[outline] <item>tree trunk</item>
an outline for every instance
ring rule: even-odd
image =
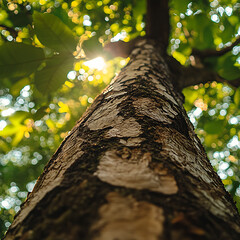
[[[149,240],[218,239],[240,239],[240,219],[236,208],[230,196],[225,190],[221,180],[214,171],[199,140],[196,135],[183,107],[181,95],[173,88],[172,77],[165,60],[153,41],[141,40],[132,52],[129,63],[94,102],[63,142],[45,168],[44,173],[40,176],[34,189],[21,208],[5,237],[6,240],[33,239],[60,240],[64,239],[71,240],[85,239],[98,240]]]

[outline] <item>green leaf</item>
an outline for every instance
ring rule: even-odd
[[[181,13],[185,13],[188,7],[188,5],[190,1],[188,0],[175,0],[171,3],[174,5],[174,9]]]
[[[21,124],[21,122],[30,116],[29,113],[30,112],[21,111],[17,111],[9,117],[10,122],[14,125],[16,126]]]
[[[49,129],[53,131],[55,129],[56,129],[54,121],[50,119],[48,119],[45,121]]]
[[[218,64],[219,68],[218,72],[220,76],[228,80],[233,80],[239,78],[240,74],[240,67],[238,66],[234,66],[234,65],[236,62],[236,56],[235,56],[228,54],[218,59]]]
[[[1,149],[0,147],[0,152],[2,152],[6,153],[11,150],[11,149],[6,142],[0,139],[0,143]]]
[[[98,41],[98,37],[96,36],[95,36],[87,40],[85,40],[82,44],[82,49],[84,50],[86,57],[86,58],[91,59],[98,57],[104,54],[103,51],[102,44]]]
[[[134,18],[137,18],[140,14],[141,16],[144,15],[146,12],[146,0],[135,0],[133,3],[133,14]]]
[[[11,94],[15,97],[19,95],[21,89],[25,86],[29,84],[30,84],[30,79],[28,78],[21,78],[20,80],[15,83],[13,83],[13,84],[9,90]]]
[[[67,79],[67,75],[69,71],[73,68],[73,63],[74,59],[71,57],[64,55],[56,55],[47,61],[46,66],[46,67],[39,71],[35,74],[35,80],[36,87],[41,93],[45,95],[53,92],[59,88]]]
[[[32,117],[35,121],[41,119],[46,113],[46,109],[49,107],[47,106],[44,106],[40,107],[37,111]]]
[[[204,145],[210,147],[212,143],[217,141],[218,137],[218,135],[214,134],[216,135],[207,134],[204,139]]]
[[[33,16],[34,24],[34,28],[38,38],[42,44],[59,52],[71,52],[75,51],[77,43],[73,34],[73,33],[70,28],[66,25],[57,17],[51,14],[44,13],[34,12]]]
[[[213,39],[213,32],[215,31],[216,27],[212,21],[208,19],[208,18],[205,13],[201,13],[187,17],[187,27],[189,32],[194,32],[195,36],[190,43],[191,43],[192,47],[196,48],[200,50],[208,48],[215,48],[214,42]]]
[[[240,75],[240,69],[238,67],[232,66],[231,67],[222,69],[219,70],[219,75],[228,80],[233,80],[239,77]]]
[[[56,7],[58,8],[52,8],[51,14],[54,14],[52,15],[59,17],[57,18],[61,19],[62,22],[67,25],[70,29],[74,28],[77,24],[73,23],[71,19],[70,17],[69,19],[68,13],[67,11],[60,7]]]
[[[12,79],[13,82],[16,82],[16,78],[18,80],[23,77],[25,77],[29,75],[33,72],[37,70],[38,66],[41,64],[44,59],[44,54],[42,49],[40,48],[33,47],[33,46],[20,43],[8,42],[10,43],[4,43],[4,44],[0,46],[0,78],[8,78]]]
[[[209,134],[220,134],[224,129],[225,125],[223,120],[212,120],[214,121],[209,121],[204,124],[204,130]]]
[[[16,134],[18,131],[18,127],[13,125],[7,125],[4,129],[0,131],[0,136],[5,137],[6,137]]]
[[[232,25],[236,27],[236,25],[237,25],[239,21],[239,17],[235,16],[234,17],[233,15],[229,17],[228,20],[231,24]]]
[[[240,87],[235,91],[234,98],[234,103],[238,106],[240,106]]]
[[[193,104],[195,100],[199,97],[199,93],[197,91],[190,88],[185,88],[184,90],[183,88],[183,93],[186,99],[186,101],[190,103],[191,104]]]
[[[213,29],[212,30],[211,25],[207,25],[209,26],[206,26],[206,28],[204,28],[202,35],[204,40],[203,43],[205,48],[215,48],[213,34],[212,35]]]
[[[235,33],[235,26],[234,26],[230,23],[228,18],[227,18],[223,20],[224,30],[221,34],[220,36],[222,39],[223,43],[226,43],[230,41],[233,37]]]
[[[23,126],[19,128],[13,139],[11,144],[13,145],[11,146],[17,146],[19,142],[23,139],[25,131],[26,130],[24,126]]]
[[[172,55],[173,57],[183,65],[184,65],[187,59],[182,53],[175,51],[174,51]]]

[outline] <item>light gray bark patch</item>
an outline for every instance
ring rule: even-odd
[[[137,47],[141,47],[145,45],[147,42],[147,40],[145,39],[143,39],[136,44]]]
[[[134,55],[136,55],[141,51],[140,48],[137,48],[133,50],[131,54]]]
[[[134,106],[137,112],[141,114],[149,117],[157,121],[169,124],[171,124],[174,118],[178,113],[174,110],[172,109],[171,105],[167,102],[163,102],[161,103],[161,107],[159,103],[158,102],[159,107],[154,101],[154,100],[147,98],[139,98],[133,102],[133,106]]]
[[[100,217],[98,221],[92,226],[92,231],[97,231],[98,235],[92,239],[95,240],[128,240],[132,239],[137,240],[155,240],[160,239],[163,232],[164,226],[164,216],[163,209],[152,204],[144,201],[137,201],[133,198],[131,196],[125,197],[120,196],[118,193],[112,192],[107,195],[107,199],[108,203],[100,207],[99,212]]]
[[[110,92],[109,92],[105,98],[105,99],[109,99],[118,97],[124,95],[125,95],[128,93],[123,91],[122,92],[118,92],[112,91]]]
[[[145,139],[143,138],[128,138],[127,140],[123,139],[119,139],[121,140],[119,142],[128,147],[132,147],[135,146],[135,147],[140,145],[142,141],[143,142]]]
[[[141,130],[141,126],[134,118],[124,119],[124,118],[120,116],[116,119],[114,127],[108,131],[107,132],[105,136],[105,137],[109,138],[114,137],[135,137],[139,136],[142,132]]]
[[[153,46],[149,44],[145,44],[144,47],[146,49],[150,49],[154,50],[154,47]]]
[[[91,130],[98,130],[110,127],[114,124],[117,118],[119,111],[117,106],[127,98],[125,97],[121,97],[121,98],[109,100],[109,101],[98,108],[93,112],[91,117],[86,121],[85,126],[86,126]]]
[[[168,173],[167,169],[163,168],[160,164],[153,169],[148,168],[151,161],[151,156],[150,152],[144,153],[140,149],[126,150],[128,148],[124,148],[122,152],[120,153],[115,150],[111,150],[107,151],[101,159],[99,164],[98,169],[95,174],[99,179],[112,185],[125,187],[137,189],[147,189],[155,192],[159,192],[165,194],[173,194],[177,193],[178,189],[177,184],[174,177]]]

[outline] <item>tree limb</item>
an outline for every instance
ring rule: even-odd
[[[228,84],[231,88],[236,88],[240,87],[240,79],[231,80],[227,80],[218,75],[217,73],[205,68],[202,60],[209,57],[218,57],[222,56],[230,51],[236,46],[240,43],[240,36],[238,36],[234,42],[229,46],[223,48],[223,49],[219,50],[207,49],[202,51],[194,49],[191,56],[190,57],[191,66],[187,67],[185,67],[181,66],[179,71],[181,76],[179,83],[179,88],[182,89],[189,86],[196,85],[201,83],[203,84],[209,82],[215,81]]]
[[[178,87],[182,90],[183,88],[195,85],[209,83],[207,82],[212,82],[214,81],[228,84],[229,86],[233,88],[237,88],[240,87],[240,79],[231,80],[227,80],[223,78],[216,73],[209,70],[205,68],[198,68],[190,66],[188,67],[182,67],[180,75],[182,76],[179,78]]]
[[[240,87],[240,78],[232,80],[227,80],[216,74],[216,81],[219,82],[225,83],[234,88],[236,88]]]
[[[239,44],[240,44],[240,36],[238,36],[234,42],[229,46],[225,47],[224,48],[220,50],[208,49],[200,51],[201,50],[193,49],[192,54],[193,56],[197,56],[198,57],[202,60],[209,57],[218,57],[222,56],[230,51],[236,46]]]
[[[12,37],[16,38],[18,34],[18,31],[17,31],[13,28],[0,24],[0,27],[10,32],[10,33]]]

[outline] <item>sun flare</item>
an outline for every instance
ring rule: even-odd
[[[102,70],[106,64],[105,63],[104,59],[102,57],[98,57],[96,58],[95,58],[84,63],[84,65],[85,65],[92,69]]]

